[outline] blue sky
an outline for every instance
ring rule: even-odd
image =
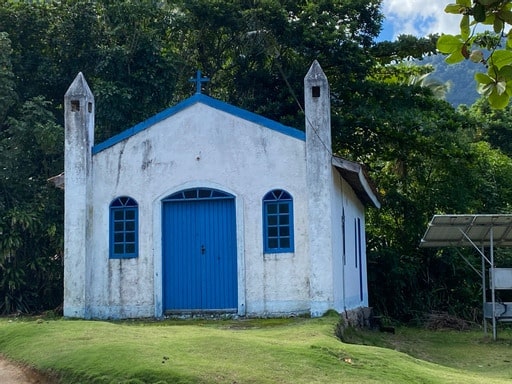
[[[456,2],[454,0],[383,0],[382,5],[382,10],[386,18],[383,25],[383,31],[378,40],[392,40],[401,34],[409,34],[422,37],[432,33],[443,33],[457,34],[459,26],[460,18],[458,15],[447,14],[443,12],[447,4]]]

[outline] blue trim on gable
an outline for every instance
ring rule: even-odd
[[[197,103],[201,103],[213,108],[227,113],[245,120],[262,126],[303,141],[305,141],[305,133],[295,128],[283,125],[275,121],[259,115],[237,107],[202,94],[196,94],[191,97],[181,102],[175,106],[168,108],[163,111],[132,127],[110,138],[105,141],[94,146],[91,151],[93,155],[122,141],[131,137],[165,119],[172,116]]]

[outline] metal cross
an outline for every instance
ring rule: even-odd
[[[211,80],[209,78],[205,77],[202,76],[201,70],[198,70],[196,74],[195,78],[191,78],[190,77],[189,82],[195,82],[196,84],[196,94],[201,94],[201,84],[204,83],[208,82]]]

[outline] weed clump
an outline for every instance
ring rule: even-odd
[[[445,329],[463,331],[468,330],[472,328],[472,324],[468,321],[455,316],[449,314],[445,312],[433,312],[426,315],[425,328],[431,330],[447,330]]]

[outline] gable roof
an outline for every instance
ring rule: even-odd
[[[381,205],[378,193],[367,174],[364,168],[361,164],[347,160],[333,155],[332,160],[332,164],[353,189],[356,195],[364,205],[372,205],[379,209]]]
[[[202,94],[196,94],[174,106],[166,109],[142,122],[110,138],[105,141],[94,146],[91,151],[93,155],[118,143],[133,136],[142,131],[198,103],[202,104],[245,120],[273,130],[300,140],[305,141],[305,133],[295,128],[289,127],[262,116],[234,106]]]

